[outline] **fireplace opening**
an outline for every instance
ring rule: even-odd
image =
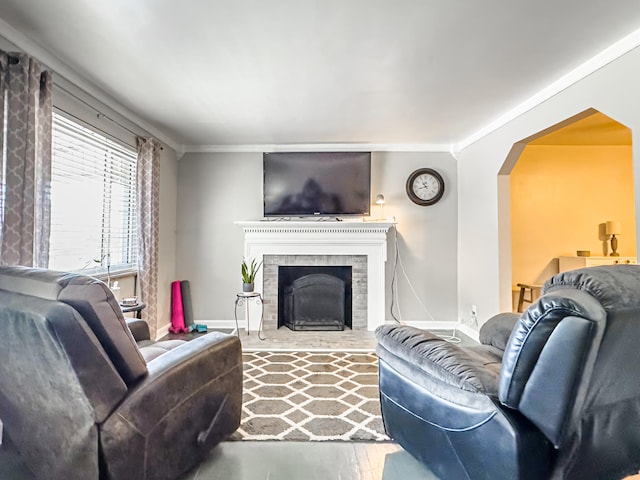
[[[352,266],[278,266],[278,328],[285,326],[293,330],[342,330],[346,327],[352,328]]]

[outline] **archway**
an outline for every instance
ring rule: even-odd
[[[615,221],[622,225],[623,233],[618,251],[622,256],[636,258],[636,246],[632,146],[630,129],[594,109],[590,109],[523,140],[514,145],[499,174],[499,211],[501,267],[501,305],[515,306],[514,293],[516,283],[539,285],[560,270],[560,257],[566,267],[579,250],[591,252],[590,263],[604,263],[611,261],[608,240],[604,227],[606,221]]]

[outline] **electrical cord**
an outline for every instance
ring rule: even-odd
[[[391,290],[391,300],[390,313],[394,321],[399,324],[403,324],[400,318],[395,316],[394,310],[395,300],[397,296],[397,270],[399,254],[398,242],[397,233],[397,229],[394,225],[393,229],[394,231],[394,264],[392,273]],[[401,317],[400,310],[398,315]]]
[[[399,249],[397,228],[393,226],[394,232],[394,262],[391,286],[391,303],[390,312],[393,319],[395,321],[399,324],[403,324],[399,303],[397,300],[398,292],[397,270],[399,266],[414,296],[430,320],[435,321],[435,320],[420,298],[407,274],[402,261]],[[456,335],[457,327],[453,327],[451,335],[439,335],[437,336],[451,343],[461,343],[461,338]],[[397,318],[394,312],[394,307],[395,305],[399,313]]]

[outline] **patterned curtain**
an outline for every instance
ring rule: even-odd
[[[0,153],[0,239],[0,264],[33,266],[47,268],[49,259],[50,207],[52,96],[52,74],[27,54],[0,52]]]
[[[149,325],[151,336],[154,340],[157,329],[157,300],[158,278],[159,206],[160,176],[160,144],[156,139],[138,137],[137,142],[138,157],[137,172],[138,243],[138,263],[141,298],[147,305],[146,309],[142,312],[143,318]]]

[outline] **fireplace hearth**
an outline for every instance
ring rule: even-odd
[[[352,323],[352,268],[348,266],[279,266],[278,271],[278,327],[285,326],[293,330],[344,330],[345,326],[350,328]]]

